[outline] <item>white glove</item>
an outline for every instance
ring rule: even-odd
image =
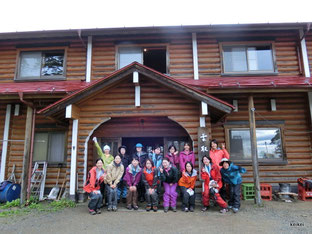
[[[97,138],[95,137],[93,137],[93,141],[97,143]]]

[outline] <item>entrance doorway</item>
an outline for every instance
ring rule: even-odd
[[[127,147],[128,153],[128,154],[132,155],[135,151],[135,146],[137,143],[141,143],[143,146],[143,150],[148,153],[150,153],[155,146],[157,145],[161,146],[161,150],[163,153],[164,149],[164,138],[162,137],[126,137],[122,138],[122,145],[124,145]]]

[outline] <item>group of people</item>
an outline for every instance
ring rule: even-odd
[[[143,146],[140,142],[135,145],[135,151],[132,155],[128,155],[126,146],[119,147],[118,153],[114,158],[110,153],[110,147],[106,144],[102,150],[97,141],[95,136],[93,140],[96,147],[99,157],[96,161],[96,165],[89,171],[84,189],[88,194],[90,198],[88,206],[91,215],[100,214],[103,206],[104,196],[106,201],[108,211],[117,211],[117,205],[120,200],[126,202],[127,209],[138,210],[138,199],[142,202],[146,200],[146,211],[158,211],[160,198],[163,187],[163,206],[164,212],[168,212],[170,208],[173,212],[177,211],[176,203],[178,198],[177,187],[180,189],[182,198],[182,210],[186,212],[193,212],[195,207],[195,185],[198,175],[197,171],[194,169],[195,161],[195,156],[189,143],[184,143],[184,150],[179,153],[174,145],[169,146],[166,156],[161,153],[161,147],[156,145],[150,153],[143,152]],[[240,209],[240,184],[242,183],[241,174],[247,172],[244,168],[234,165],[229,159],[229,155],[223,143],[220,150],[218,147],[218,143],[215,139],[210,142],[210,148],[209,156],[202,156],[201,178],[204,182],[203,184],[202,201],[203,204],[202,211],[206,211],[209,207],[211,197],[221,208],[220,213],[225,213],[231,208],[235,214]],[[225,183],[229,184],[230,198],[227,205],[225,201]]]

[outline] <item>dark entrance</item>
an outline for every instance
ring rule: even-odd
[[[143,146],[143,150],[148,153],[157,145],[160,145],[163,151],[164,142],[164,138],[162,137],[125,137],[123,138],[122,139],[122,144],[126,146],[129,154],[133,154],[135,150],[135,146],[137,143],[141,143]]]

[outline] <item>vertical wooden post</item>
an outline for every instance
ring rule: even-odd
[[[77,200],[75,199],[76,189],[76,177],[77,157],[77,149],[78,131],[78,119],[73,119],[72,124],[72,140],[71,157],[70,176],[70,199],[73,200]]]
[[[20,204],[24,204],[26,201],[27,190],[28,184],[27,186],[28,180],[29,166],[30,150],[31,134],[32,124],[33,112],[33,108],[29,106],[27,106],[27,112],[26,119],[25,132],[24,151],[23,157],[22,174],[21,193],[20,200]]]
[[[8,143],[9,130],[11,113],[11,104],[7,104],[6,113],[4,130],[2,146],[1,160],[0,175],[0,182],[1,182],[5,180],[6,162],[7,155]]]
[[[250,95],[248,100],[249,120],[250,127],[251,145],[252,162],[253,168],[254,185],[255,191],[255,202],[258,206],[262,206],[262,201],[260,191],[260,184],[258,166],[257,146],[256,133],[255,115],[255,111],[253,97],[254,96]]]

